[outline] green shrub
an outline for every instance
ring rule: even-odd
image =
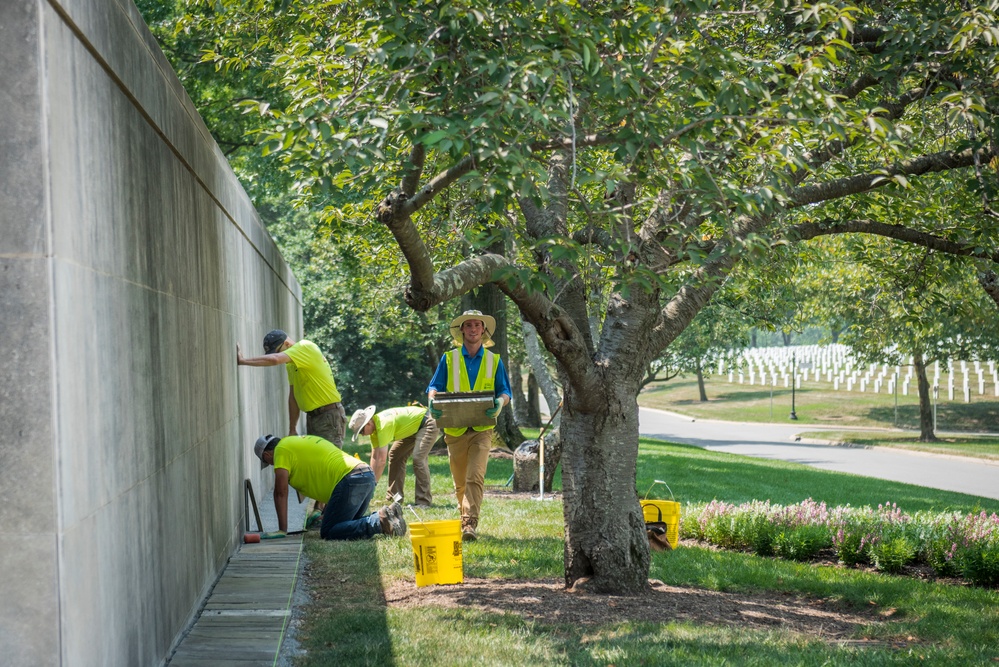
[[[853,566],[869,562],[870,558],[869,553],[870,546],[876,535],[876,530],[873,512],[870,508],[862,508],[856,509],[846,506],[834,511],[829,524],[832,535],[832,544],[838,559],[846,565]]]
[[[775,555],[789,560],[804,561],[812,559],[822,549],[830,545],[831,541],[826,527],[819,525],[804,525],[793,528],[783,528],[776,531],[773,542]]]
[[[962,550],[959,559],[961,573],[964,578],[975,585],[993,587],[999,586],[999,543],[979,545],[975,548]]]
[[[930,565],[938,576],[960,576],[960,570],[955,559],[959,542],[963,541],[962,529],[963,517],[960,513],[935,514],[922,512],[913,517],[916,525],[915,530],[919,547],[917,558]]]
[[[963,540],[958,543],[955,557],[962,576],[972,583],[981,586],[999,586],[999,514],[987,515],[984,511],[977,514],[969,514],[962,521]]]
[[[875,568],[879,571],[887,573],[897,573],[902,571],[904,567],[914,560],[916,553],[916,547],[906,534],[897,534],[884,539],[877,540],[870,546],[871,560]]]

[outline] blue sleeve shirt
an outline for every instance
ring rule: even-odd
[[[475,356],[469,356],[466,348],[462,346],[462,350],[470,385],[474,387],[484,354],[484,346],[480,348]],[[446,393],[448,376],[446,354],[441,359],[426,392],[433,390]],[[494,396],[506,394],[508,398],[512,398],[509,380],[502,358],[500,357],[494,384]]]

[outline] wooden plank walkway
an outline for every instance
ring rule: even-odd
[[[297,579],[302,548],[302,535],[296,535],[284,539],[263,541],[255,544],[243,544],[231,559],[210,595],[202,612],[167,664],[171,667],[271,667],[276,664],[287,627],[291,619],[293,595]]]

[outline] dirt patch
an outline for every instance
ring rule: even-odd
[[[389,607],[427,606],[476,608],[486,612],[512,613],[540,623],[564,623],[587,626],[624,621],[662,623],[678,620],[710,625],[737,624],[741,628],[782,629],[832,641],[842,640],[854,634],[857,628],[884,621],[875,615],[847,611],[834,602],[779,594],[726,593],[687,587],[675,587],[653,580],[651,590],[639,596],[618,596],[566,591],[561,581],[549,580],[532,581],[467,579],[462,585],[418,588],[411,582],[398,583],[384,592]]]

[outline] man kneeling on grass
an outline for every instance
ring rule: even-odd
[[[278,520],[278,531],[261,535],[262,539],[284,538],[287,533],[287,512],[289,487],[293,487],[304,496],[322,501],[328,499],[323,513],[320,534],[323,539],[332,540],[368,539],[379,533],[401,536],[406,534],[407,526],[398,502],[369,514],[367,510],[375,488],[375,477],[369,466],[358,459],[345,453],[332,443],[317,436],[289,436],[282,438],[268,434],[257,439],[253,450],[261,462],[261,469],[273,464],[275,471],[274,501]]]

